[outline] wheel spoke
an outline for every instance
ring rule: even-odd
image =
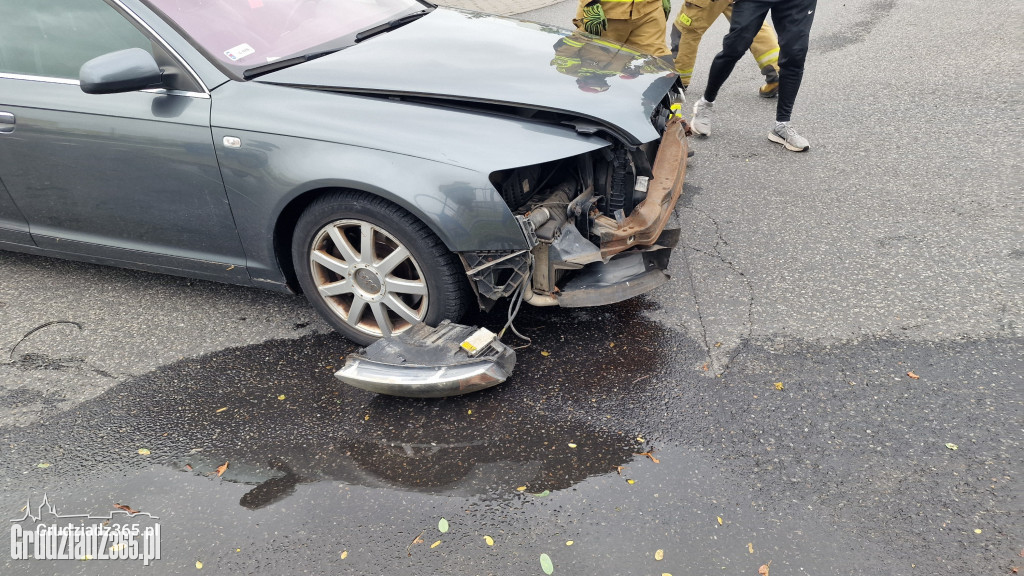
[[[347,263],[332,256],[322,251],[318,250],[311,253],[311,259],[315,262],[325,267],[339,275],[345,277],[347,277],[349,273],[349,267]]]
[[[369,223],[363,223],[360,228],[360,248],[359,261],[362,263],[373,264],[375,257],[374,228]]]
[[[394,292],[405,294],[422,295],[427,295],[427,288],[424,280],[410,280],[393,277],[388,277],[385,281],[386,289],[389,293]]]
[[[359,262],[359,256],[348,240],[336,226],[331,226],[328,231],[329,234],[334,244],[345,261],[352,262]]]
[[[379,262],[375,267],[378,272],[385,276],[391,273],[395,268],[409,257],[410,253],[404,246],[399,246],[394,251]]]
[[[360,299],[357,295],[353,300],[348,313],[347,323],[352,326],[356,326],[359,324],[364,312],[367,302],[361,298]]]
[[[390,337],[422,321],[425,315],[430,295],[424,271],[410,249],[411,244],[404,242],[385,229],[360,218],[348,218],[340,215],[319,229],[315,237],[316,242],[307,253],[307,265],[316,289],[315,296],[329,307],[345,331],[373,337]]]
[[[348,294],[353,292],[353,288],[350,278],[345,279],[340,281],[327,284],[318,287],[320,294],[324,297],[329,297],[338,296],[344,294]]]
[[[383,337],[387,337],[391,335],[393,331],[393,327],[388,316],[385,308],[381,302],[369,303]]]
[[[414,311],[399,298],[393,294],[388,294],[384,300],[384,304],[389,308],[396,312],[398,315],[413,325],[421,320],[420,319],[415,311]]]

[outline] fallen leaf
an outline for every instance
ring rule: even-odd
[[[190,464],[186,464],[185,466],[185,470],[188,471],[192,471],[193,469],[193,468]]]
[[[982,530],[980,529],[975,529],[974,532],[976,534],[981,534],[982,532]]]
[[[195,564],[196,568],[197,569],[201,569],[203,568],[203,564],[202,562],[197,560]]]
[[[224,411],[228,409],[228,407],[223,407],[216,410],[216,413],[219,413]]]
[[[117,503],[115,503],[113,508],[127,512],[130,514],[136,514],[140,511],[132,509],[130,506]]]
[[[645,442],[645,439],[642,437],[638,436],[637,435],[636,440],[642,443],[643,442]]]
[[[572,448],[576,448],[577,446],[577,444],[573,443],[568,443],[568,447]]]
[[[150,455],[151,451],[148,449],[144,448],[140,448],[137,452],[141,455]]]
[[[615,345],[614,341],[613,343],[612,341],[609,345],[609,347],[614,347]]]
[[[542,498],[546,497],[550,494],[550,490],[545,490],[541,492],[533,494],[535,497]]]
[[[719,515],[717,518],[717,521],[719,525],[723,525],[723,520]]]
[[[525,486],[519,486],[521,487],[517,487],[516,490],[522,492],[526,490],[528,488]]]
[[[958,450],[958,445],[957,445],[953,443],[946,443],[945,445],[948,449],[953,450]]]
[[[554,569],[552,561],[548,555],[544,553],[542,553],[539,558],[542,569],[545,574],[549,575],[553,574]]]
[[[660,576],[673,576],[669,573],[662,573],[662,575]]]
[[[431,544],[430,548],[432,549],[437,547],[441,544],[441,540],[438,540]]]
[[[492,546],[494,545],[494,541],[492,537],[488,536],[484,536],[484,540],[487,546]]]
[[[219,466],[216,470],[217,474],[218,477],[222,476],[227,469],[228,469],[229,463],[227,460],[223,465]]]
[[[635,484],[635,480],[633,479],[627,479],[627,483],[633,485],[631,484]]]
[[[364,417],[364,421],[368,421],[370,419],[370,415],[368,414],[367,413]]]
[[[770,567],[771,561],[769,561],[768,564],[763,565],[759,567],[758,572],[759,575],[764,576],[769,576]]]
[[[550,356],[550,352],[546,351],[541,351],[541,355],[545,357]]]
[[[716,348],[718,348],[722,346],[722,342],[716,342],[715,345]]]
[[[624,466],[615,466],[616,470],[618,475],[621,475],[621,472],[624,468]]]
[[[664,559],[664,550],[662,549],[658,549],[655,553],[654,557],[656,561],[660,561]]]
[[[110,553],[114,553],[127,547],[127,545],[125,542],[121,542],[121,543],[114,545],[109,548]]]
[[[286,396],[282,394],[277,396],[278,400],[285,400]]]
[[[468,411],[467,409],[467,414],[470,415],[472,414],[472,410],[470,408]]]
[[[442,517],[438,523],[438,530],[442,533],[448,532],[449,528],[449,524],[446,519]]]
[[[574,542],[573,540],[569,540],[564,544],[567,546],[571,546],[575,543]]]
[[[51,465],[52,464],[43,462],[44,463],[41,463],[37,464],[37,468],[47,468],[51,466]]]
[[[702,367],[701,369],[704,371],[707,371],[709,367],[707,363],[705,363]]]
[[[911,371],[909,371],[906,373],[908,377],[909,377],[916,380],[920,378],[918,375]]]
[[[752,554],[754,553],[754,549],[752,543],[748,543],[748,550],[750,554]]]
[[[634,453],[634,455],[646,456],[650,458],[655,464],[660,463],[660,460],[653,456],[653,447],[651,450],[646,452],[640,453]]]
[[[340,558],[343,560],[347,558],[348,554],[347,550],[345,551],[344,551],[340,554]]]
[[[778,390],[784,390],[784,386],[782,382],[776,382],[774,385],[774,387]]]

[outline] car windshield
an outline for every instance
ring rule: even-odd
[[[238,75],[243,75],[246,71],[286,59],[319,54],[343,48],[355,42],[358,33],[428,8],[416,0],[146,0],[149,5],[162,14],[190,38],[192,42],[223,66]]]

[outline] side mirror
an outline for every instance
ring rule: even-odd
[[[79,77],[81,91],[90,94],[103,94],[129,92],[159,86],[161,82],[161,71],[151,53],[139,48],[131,48],[102,55],[88,61],[81,67]]]

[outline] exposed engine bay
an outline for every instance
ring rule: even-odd
[[[643,294],[665,283],[669,256],[679,237],[679,228],[668,226],[673,210],[681,194],[686,165],[688,128],[677,112],[679,105],[666,97],[651,119],[663,138],[634,147],[608,134],[609,146],[587,154],[531,166],[495,172],[490,179],[517,218],[531,248],[523,251],[498,253],[464,252],[460,254],[478,297],[481,309],[489,310],[497,300],[517,293],[522,287],[522,300],[532,305],[574,307],[608,304]]]

